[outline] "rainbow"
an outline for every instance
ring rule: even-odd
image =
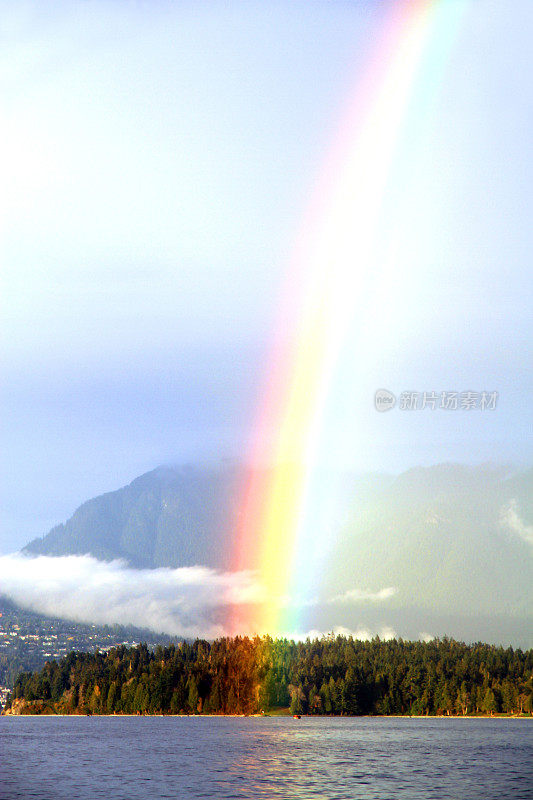
[[[300,610],[316,596],[331,537],[327,527],[334,492],[317,478],[317,470],[327,457],[331,419],[347,386],[356,391],[352,381],[346,381],[346,353],[351,353],[349,370],[354,373],[353,354],[364,336],[364,326],[374,290],[393,263],[389,257],[393,242],[387,240],[388,223],[417,155],[417,149],[467,4],[461,0],[401,0],[383,5],[384,14],[372,53],[357,79],[321,173],[293,250],[274,327],[274,338],[254,422],[248,476],[239,516],[234,563],[235,569],[255,569],[264,591],[264,601],[253,607],[247,620],[235,614],[230,628],[275,635],[297,631]]]

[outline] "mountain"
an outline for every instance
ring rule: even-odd
[[[101,560],[123,559],[132,566],[145,568],[189,566],[200,564],[216,568],[230,568],[231,540],[236,523],[239,497],[239,473],[234,467],[203,469],[188,467],[160,467],[139,477],[127,486],[89,500],[80,506],[66,523],[56,526],[44,537],[33,540],[23,550],[28,553],[57,556],[71,554],[90,554]]]
[[[411,469],[396,477],[378,474],[342,476],[335,518],[324,532],[330,542],[320,566],[321,574],[307,584],[321,587],[320,596],[313,599],[309,626],[327,630],[334,624],[353,628],[354,623],[377,627],[386,623],[395,626],[412,619],[412,631],[424,630],[425,620],[442,619],[441,630],[454,632],[454,619],[469,617],[470,622],[461,630],[487,629],[485,636],[492,638],[490,620],[499,619],[498,630],[531,628],[533,601],[533,470],[514,473],[501,467],[448,465]],[[239,468],[232,466],[216,468],[161,467],[140,477],[127,486],[84,503],[71,518],[25,548],[26,553],[54,555],[89,553],[102,560],[121,558],[134,567],[187,566],[199,564],[218,569],[230,570],[242,488]],[[384,602],[359,603],[350,593],[355,587],[361,594],[373,595],[388,587],[394,589]]]
[[[358,574],[357,586],[362,590],[375,591],[384,586],[393,586],[397,590],[388,607],[425,609],[434,613],[531,615],[533,604],[533,470],[511,475],[502,468],[440,465],[435,467],[412,469],[397,477],[370,497],[362,497],[352,508],[350,516],[325,572],[331,576],[330,590],[354,584],[354,574]]]

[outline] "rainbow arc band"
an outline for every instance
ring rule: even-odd
[[[328,425],[342,393],[342,359],[347,340],[364,338],[362,328],[377,283],[385,277],[382,263],[384,216],[391,214],[391,198],[401,196],[401,186],[417,156],[417,138],[423,137],[425,118],[429,114],[468,4],[459,0],[403,0],[383,5],[386,10],[375,47],[348,98],[335,141],[327,154],[289,264],[264,379],[260,389],[248,462],[251,466],[241,504],[233,564],[236,569],[254,568],[264,589],[264,602],[249,608],[247,619],[234,607],[228,627],[234,632],[280,635],[297,631],[303,609],[318,595],[332,539],[327,520],[336,492],[315,477],[327,444]],[[268,469],[256,469],[261,464],[271,465]]]

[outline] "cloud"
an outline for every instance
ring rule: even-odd
[[[200,566],[178,568],[136,569],[119,560],[101,561],[89,555],[47,556],[33,556],[16,553],[0,557],[1,593],[19,605],[41,614],[92,624],[130,625],[179,637],[212,639],[233,633],[237,619],[239,632],[252,634],[256,631],[248,630],[250,619],[256,615],[249,608],[274,602],[276,606],[298,608],[299,604],[287,597],[269,597],[252,571],[223,572]],[[396,638],[396,632],[388,625],[372,631],[363,626],[352,628],[333,626],[327,630],[313,629],[301,632],[291,631],[280,635],[290,639],[301,640],[319,638],[333,634],[367,641],[377,635],[384,639]],[[367,600],[385,600],[396,592],[392,586],[374,593],[353,589],[328,601],[326,605],[336,602],[349,603]]]
[[[344,593],[327,598],[320,598],[319,596],[309,597],[305,597],[285,595],[275,598],[276,602],[279,607],[298,609],[302,609],[335,604],[353,604],[367,602],[378,602],[386,600],[393,596],[398,590],[394,587],[387,587],[375,592],[367,591],[355,588],[345,591]]]
[[[360,627],[353,630],[343,626],[337,626],[327,631],[315,629],[311,629],[306,632],[288,632],[279,635],[283,638],[292,639],[296,641],[304,641],[308,638],[312,640],[317,639],[327,638],[331,636],[338,636],[351,637],[357,640],[368,641],[377,636],[384,640],[389,640],[397,638],[397,632],[391,627],[386,625],[375,631],[370,631],[366,628]]]
[[[132,625],[176,636],[214,638],[225,635],[224,616],[229,607],[264,602],[264,593],[251,571],[226,573],[199,566],[182,568],[132,569],[119,560],[108,562],[100,561],[88,555],[80,556],[76,555],[55,557],[41,556],[32,557],[17,553],[0,557],[1,593],[20,605],[43,614],[97,624],[113,624]]]
[[[386,600],[392,597],[398,590],[394,587],[387,587],[375,592],[371,592],[355,588],[348,590],[342,594],[332,597],[329,602],[332,603],[337,603],[348,604],[368,601],[377,602]]]
[[[432,634],[425,631],[423,631],[419,633],[419,639],[424,642],[428,643],[434,640],[435,636]]]
[[[533,526],[529,525],[526,525],[520,517],[518,511],[518,505],[516,499],[512,499],[508,505],[503,508],[500,519],[501,523],[511,531],[516,534],[529,544],[533,546]]]

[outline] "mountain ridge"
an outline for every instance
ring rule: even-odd
[[[316,582],[321,588],[320,601],[324,603],[323,624],[328,626],[330,601],[355,587],[368,595],[393,586],[394,592],[382,606],[395,614],[416,606],[430,614],[508,615],[528,619],[533,605],[533,540],[528,539],[533,521],[533,468],[514,473],[510,468],[490,465],[473,466],[445,464],[410,469],[394,477],[377,473],[344,475],[332,528],[323,534],[330,537],[329,549]],[[233,463],[217,467],[159,467],[135,479],[125,487],[93,498],[80,506],[66,522],[25,546],[25,554],[66,555],[91,555],[101,560],[121,559],[135,568],[204,566],[219,570],[231,570],[244,473]],[[340,604],[335,614],[342,624],[353,624],[354,606]]]
[[[225,469],[160,466],[136,478],[125,486],[90,499],[81,504],[66,522],[53,527],[45,536],[32,540],[22,550],[27,553],[50,555],[91,555],[102,560],[123,559],[132,566],[140,568],[191,566],[200,562],[213,567],[223,566],[229,545],[228,541],[236,516],[235,498],[238,492],[238,475],[234,467]]]

